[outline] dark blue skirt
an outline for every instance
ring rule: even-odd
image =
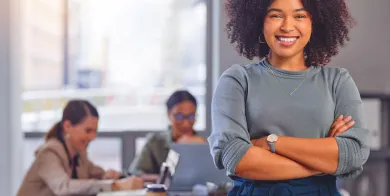
[[[234,185],[230,192],[229,192],[228,196],[244,196],[242,195],[251,196],[341,196],[336,186],[336,177],[329,175],[325,175],[323,176],[315,176],[299,179],[280,181],[257,181],[236,177],[231,177],[234,181]]]

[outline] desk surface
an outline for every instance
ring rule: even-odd
[[[123,191],[107,192],[100,193],[96,196],[145,196],[146,194],[146,189],[140,189],[142,190],[137,190]]]
[[[96,196],[145,196],[146,194],[146,189],[142,189],[144,190],[138,190],[126,191],[122,191],[108,192],[100,193]],[[168,195],[171,196],[192,196],[192,192],[169,192]]]

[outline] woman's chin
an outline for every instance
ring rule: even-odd
[[[181,131],[181,135],[189,135],[189,136],[193,135],[193,130],[191,129],[187,130],[185,130]]]
[[[79,148],[78,151],[79,153],[83,153],[87,151],[87,147],[89,146],[83,146]]]
[[[298,53],[297,52],[289,50],[278,50],[274,52],[274,55],[279,58],[284,58],[282,59],[290,58],[294,56],[296,56],[294,55]]]

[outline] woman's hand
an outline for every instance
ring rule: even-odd
[[[251,143],[255,146],[262,148],[269,151],[270,150],[269,145],[266,139],[267,139],[268,136],[263,137],[258,139],[255,139],[251,140]]]
[[[330,128],[329,132],[328,137],[333,137],[337,136],[346,131],[350,128],[354,126],[355,122],[356,121],[352,121],[352,117],[350,116],[349,116],[345,118],[343,117],[345,116],[341,115],[337,118],[336,118]]]
[[[127,178],[115,181],[112,185],[112,190],[114,191],[125,190],[129,190],[142,189],[144,186],[144,182],[142,179],[142,178],[136,176],[132,176]]]
[[[195,135],[185,135],[181,136],[178,140],[177,138],[177,143],[199,143],[197,144],[201,143],[205,143],[205,139],[199,136]]]
[[[113,170],[107,170],[103,176],[103,179],[113,179],[115,180],[120,178],[121,174],[120,172]]]
[[[140,177],[146,182],[156,183],[160,176],[159,174],[141,174]]]

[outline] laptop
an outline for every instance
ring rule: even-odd
[[[168,156],[167,161],[169,165],[169,175],[164,174],[164,181],[160,182],[168,187],[168,191],[173,192],[180,192],[191,191],[194,185],[200,184],[205,185],[209,182],[219,185],[223,183],[231,182],[230,178],[226,176],[226,172],[223,170],[219,170],[215,167],[210,151],[208,144],[177,144],[173,143],[175,144],[171,144],[171,150]]]

